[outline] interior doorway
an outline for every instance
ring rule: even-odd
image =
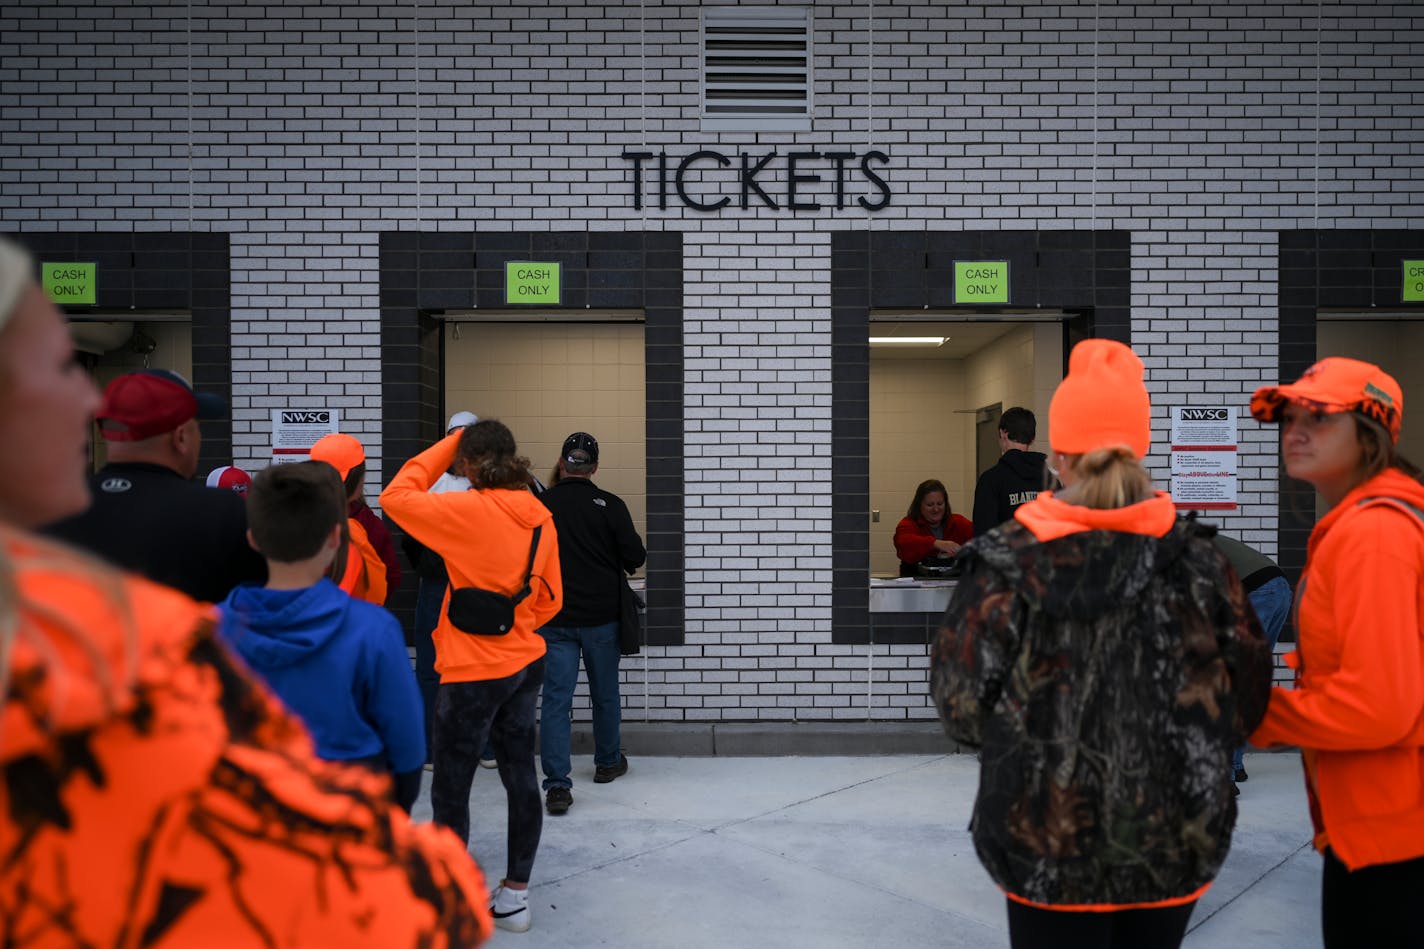
[[[976,479],[995,464],[1000,456],[999,433],[999,421],[1002,415],[1003,407],[1002,403],[996,403],[992,405],[979,408],[976,412]]]

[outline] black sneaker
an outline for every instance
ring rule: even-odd
[[[609,783],[627,773],[629,767],[627,756],[621,753],[617,765],[607,767],[599,766],[595,768],[594,783]]]
[[[560,786],[555,786],[548,789],[546,793],[546,811],[552,815],[559,815],[567,813],[573,802],[571,789]]]
[[[1233,780],[1238,783],[1245,783],[1248,779],[1248,775],[1244,768],[1235,768],[1234,773]]]

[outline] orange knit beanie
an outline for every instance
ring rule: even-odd
[[[1094,338],[1080,342],[1071,353],[1068,374],[1056,390],[1049,408],[1050,445],[1057,452],[1067,455],[1080,455],[1098,449],[1121,445],[1129,448],[1138,459],[1146,456],[1150,443],[1150,402],[1144,383],[1144,366],[1139,357],[1127,346],[1115,341]]]

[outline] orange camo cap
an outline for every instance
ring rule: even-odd
[[[311,447],[310,454],[311,460],[324,461],[335,467],[344,481],[351,470],[365,461],[365,454],[361,442],[353,436],[345,433],[332,433],[322,437]]]
[[[1266,422],[1279,422],[1286,403],[1295,403],[1312,411],[1322,413],[1357,412],[1381,424],[1389,433],[1392,440],[1397,443],[1402,423],[1403,401],[1402,389],[1394,378],[1374,364],[1343,357],[1327,357],[1310,366],[1294,384],[1260,387],[1251,399],[1251,413],[1256,419]]]
[[[1133,350],[1120,342],[1095,338],[1082,341],[1071,351],[1068,373],[1055,392],[1049,408],[1050,446],[1057,452],[1067,455],[1079,455],[1102,448],[1125,446],[1139,459],[1146,455],[1151,441],[1151,407],[1144,381],[1144,364]]]

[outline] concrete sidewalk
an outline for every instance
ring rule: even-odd
[[[1004,898],[980,867],[966,829],[977,782],[977,762],[969,755],[925,756],[728,758],[633,757],[629,774],[608,785],[593,785],[591,758],[574,758],[574,807],[563,817],[547,817],[532,886],[533,928],[526,934],[499,932],[491,945],[509,947],[617,946],[622,947],[1007,947]],[[1249,754],[1232,851],[1216,884],[1198,905],[1184,946],[1242,949],[1319,946],[1319,858],[1313,851],[1298,757],[1294,754]],[[472,796],[472,849],[494,886],[504,873],[505,799],[495,771],[479,771]],[[428,776],[415,818],[429,819]]]

